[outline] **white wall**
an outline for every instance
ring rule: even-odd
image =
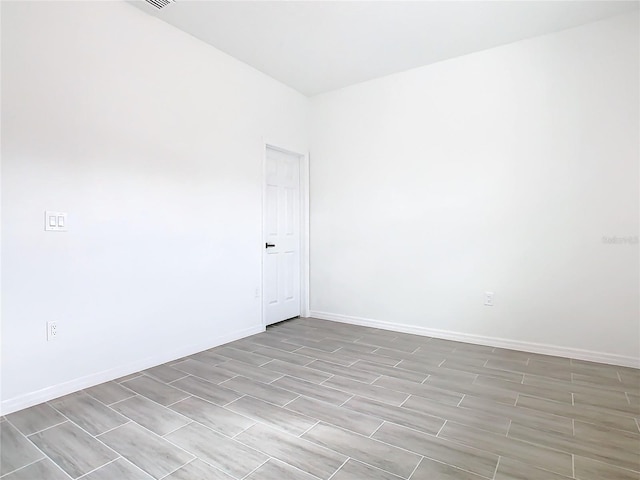
[[[261,222],[263,139],[300,153],[307,152],[307,98],[230,57],[123,2],[2,2],[2,368],[3,412],[9,411],[261,330],[261,305],[254,292],[261,284]],[[44,210],[68,211],[69,233],[52,233],[43,231]],[[46,342],[46,321],[58,320],[59,339]]]
[[[640,356],[639,266],[638,245],[603,245],[602,236],[637,236],[639,212],[639,34],[637,13],[465,56],[314,97],[311,118],[311,310],[316,316],[486,343],[636,365]],[[495,307],[483,307],[484,291],[495,291]]]

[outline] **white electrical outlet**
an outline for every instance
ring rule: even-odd
[[[484,305],[487,306],[494,306],[494,293],[492,292],[485,292],[485,301]]]
[[[57,327],[57,322],[55,321],[49,321],[51,322],[47,322],[47,341],[55,340],[56,339],[58,334]]]

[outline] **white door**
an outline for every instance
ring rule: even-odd
[[[300,233],[300,159],[298,155],[283,152],[267,147],[266,156],[265,179],[264,234],[263,289],[265,325],[268,325],[300,315],[301,304],[300,291],[301,266],[300,255],[301,248]]]

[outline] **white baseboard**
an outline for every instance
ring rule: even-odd
[[[99,372],[12,398],[2,401],[0,408],[0,414],[5,415],[84,389],[134,373],[186,356],[265,331],[263,324],[215,338],[203,343],[190,345],[170,352],[157,355],[140,361]]]
[[[640,358],[609,353],[593,351],[553,345],[477,335],[404,324],[383,321],[318,311],[311,311],[310,316],[314,318],[393,331],[481,345],[555,356],[635,368],[640,368]]]

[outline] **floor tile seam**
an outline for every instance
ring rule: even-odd
[[[176,390],[181,390],[171,384],[172,383],[162,381],[155,378],[151,376],[145,374],[141,376],[151,379],[156,382],[160,383],[164,386],[167,386]],[[131,390],[135,392],[136,394],[147,397],[147,394],[144,394],[132,389],[133,388],[128,388]],[[175,381],[176,381],[180,380],[189,376],[196,376],[188,373],[185,376],[180,379],[176,379]],[[182,392],[185,393],[189,393],[187,392]],[[214,382],[210,382],[208,383],[212,383]],[[135,377],[138,378],[140,377]]]
[[[331,364],[333,366],[345,368],[350,368],[356,363],[363,359],[357,359],[349,365],[344,365],[330,361],[330,360],[318,358],[315,358],[313,361],[306,365],[303,365],[303,367],[310,368],[314,370],[320,371],[328,374],[329,372],[328,372],[321,370],[312,367],[311,364],[317,362],[322,362]],[[338,374],[334,374],[332,375],[336,375]]]
[[[306,394],[297,392],[288,388],[283,387],[278,385],[277,387],[288,392],[295,394],[299,396],[303,396],[307,398],[319,400],[317,401],[323,401],[318,399],[317,399]],[[312,382],[307,382],[317,386],[322,386],[328,389],[337,391],[338,392],[343,393],[347,395],[352,395],[347,392],[345,392],[336,388],[321,384],[315,384]],[[274,382],[281,379],[287,375],[284,375],[278,379],[274,380]],[[295,377],[289,377],[291,378],[298,379]],[[329,403],[328,401],[323,403]],[[301,379],[298,380],[302,381]]]
[[[280,362],[286,363],[290,366],[297,367],[309,370],[309,373],[322,373],[326,375],[330,375],[328,378],[324,379],[316,385],[322,385],[322,383],[328,380],[334,376],[334,374],[330,374],[326,372],[308,367],[299,365],[291,364],[287,362],[282,361]],[[316,383],[314,382],[296,375],[292,373],[284,373],[274,370],[269,370],[270,372],[279,374],[283,376],[291,376],[300,380],[303,380],[312,383]]]
[[[200,380],[205,381],[214,385],[219,385],[222,383],[237,377],[241,375],[233,372],[233,376],[220,382],[216,383],[210,380],[195,374],[187,372],[180,370],[182,372],[187,374],[185,376],[170,382],[165,382],[165,384],[174,388],[179,389],[179,387],[176,387],[173,383],[184,379],[189,377],[193,377]],[[217,366],[211,366],[214,368]],[[220,364],[223,365],[225,364]]]
[[[321,385],[325,386],[323,384],[327,381],[331,379],[337,375],[334,374],[330,374],[330,377],[324,380],[323,380],[319,383],[316,385]],[[313,383],[315,382],[310,382]],[[303,380],[302,378],[301,380]]]
[[[555,387],[553,386],[537,385],[528,383],[524,383],[526,380],[526,373],[521,382],[517,382],[500,378],[489,376],[491,375],[483,375],[483,379],[488,377],[491,380],[495,380],[509,384],[513,384],[514,387],[519,385],[523,385],[532,388],[540,389],[544,391],[550,390],[555,392]],[[475,378],[473,384],[480,386],[485,386],[485,385],[474,383],[480,378]],[[510,390],[505,388],[492,386],[490,387],[506,390]],[[571,394],[575,392],[563,391],[561,393]],[[477,377],[481,377],[478,374]]]
[[[557,413],[552,413],[545,410],[540,410],[533,408],[516,404],[515,407],[540,413],[561,418],[597,426],[602,424],[596,423],[594,419],[579,418],[569,415],[564,415]],[[618,418],[623,418],[627,420],[638,420],[631,416],[627,416],[618,412],[610,410],[606,412],[596,412],[599,413],[606,413],[610,412],[609,415]],[[606,428],[617,431],[635,433],[628,430],[607,426]],[[573,407],[572,405],[564,404],[560,402],[555,402],[568,407]],[[576,414],[580,416],[581,411]],[[578,406],[574,408],[580,408],[579,404]],[[541,400],[547,400],[546,398]]]
[[[235,348],[237,347],[230,346],[226,344],[224,344],[217,346],[220,347],[225,348],[233,350],[244,353],[249,353],[251,354],[253,352],[247,352],[246,350]],[[213,351],[212,353],[216,355],[221,356],[230,360],[238,360],[236,359],[228,356],[223,353]],[[197,355],[199,353],[203,353],[201,352],[195,352],[197,353],[193,355]],[[255,354],[257,356],[263,356],[265,355]],[[207,351],[209,350],[205,350],[203,351]],[[213,347],[216,348],[218,347]]]
[[[169,411],[182,417],[187,420],[191,420],[189,418],[179,412],[175,411],[171,407],[179,403],[194,397],[196,395],[190,394],[190,396],[167,405],[164,405],[150,398],[143,395],[136,395],[143,399],[152,403],[158,407],[169,410]],[[120,412],[115,411],[131,421],[138,424],[135,420]],[[120,403],[135,397],[129,397],[129,398],[117,403]],[[203,399],[201,400],[206,401],[213,404],[213,403]],[[105,431],[101,433],[106,433]]]
[[[134,372],[128,375],[112,380],[116,383],[120,385],[124,382],[138,378],[143,375],[144,375],[142,370],[136,372]],[[136,375],[132,377],[131,376],[131,375]],[[126,378],[129,377],[131,378]]]
[[[617,389],[616,386],[607,385],[603,385],[600,387],[594,385],[574,382],[567,382],[550,377],[543,377],[539,375],[534,375],[526,374],[524,380],[526,382],[527,380],[526,375],[539,378],[543,382],[551,380],[550,385],[536,385],[535,383],[524,383],[522,384],[552,390],[557,390],[563,393],[571,393],[581,395],[594,395],[597,397],[604,398],[609,397],[613,400],[618,400],[620,396],[619,394],[626,394],[628,391],[623,389],[628,387],[628,385],[620,384],[621,389]],[[559,385],[554,385],[555,382],[562,384]],[[628,392],[632,394],[634,392]]]
[[[603,414],[616,415],[614,416],[635,418],[640,416],[640,408],[635,412],[633,412],[626,410],[599,404],[592,404],[583,402],[579,402],[571,405],[573,407],[587,411],[597,410],[598,413]],[[553,400],[549,398],[544,399],[545,400],[553,401],[569,406],[569,404],[564,402],[560,402],[557,400]],[[535,396],[527,393],[526,395]]]
[[[335,376],[341,376],[344,378],[350,379],[356,381],[360,381],[358,380],[335,373],[328,372],[314,367],[309,364],[303,368],[308,368],[315,371],[331,375],[332,376],[322,381],[321,384],[329,380]],[[333,363],[325,360],[320,359],[316,359],[313,363],[317,361],[328,363],[339,367],[348,368],[352,367]],[[366,373],[372,375],[377,375],[370,372],[365,372],[357,369],[353,369],[357,372]],[[370,382],[369,384],[378,379],[377,378]],[[354,363],[361,360],[356,360]],[[365,381],[360,383],[366,383]]]
[[[161,435],[157,433],[155,434],[162,438],[165,438],[166,436],[171,434],[184,427],[186,427],[195,422],[194,421],[194,420],[187,417],[184,418],[188,420],[188,422],[180,426],[173,429],[172,430]]]
[[[343,407],[344,406],[351,400],[357,396],[358,395],[352,394],[348,394],[351,395],[350,398],[347,399],[339,405],[339,407]],[[347,393],[346,391],[345,393]]]
[[[528,460],[524,460],[519,456],[512,456],[511,454],[499,453],[496,451],[486,450],[480,447],[464,443],[460,443],[457,441],[451,440],[445,437],[439,437],[439,438],[453,442],[468,448],[480,451],[500,458],[502,457],[511,459],[529,466],[560,475],[566,475],[561,472],[547,468],[539,463],[533,463]],[[545,447],[542,447],[546,450],[551,450],[557,453],[567,453]],[[541,445],[529,443],[529,445],[539,448]],[[515,441],[520,439],[511,439]],[[572,454],[566,454],[569,456]],[[496,474],[497,472],[497,466],[496,468]],[[470,472],[473,473],[478,474],[474,472]]]
[[[433,374],[416,370],[412,370],[407,368],[404,368],[399,364],[408,359],[404,359],[397,365],[391,368],[399,370],[405,372],[409,372],[427,376],[431,376]],[[434,366],[436,367],[430,367],[429,366],[430,370],[435,370],[441,367],[437,366]],[[471,374],[477,377],[478,375],[476,374]],[[412,360],[407,360],[410,361],[414,361]]]
[[[22,432],[24,436],[28,438],[29,436],[38,434],[50,429],[58,426],[71,421],[70,419],[65,416],[65,419],[55,424],[46,427],[28,434],[25,434]],[[10,424],[13,426],[18,430],[20,430],[12,423]]]
[[[185,428],[194,424],[200,427],[202,427],[226,438],[230,440],[234,440],[239,443],[243,443],[228,434],[220,431],[197,420],[192,419],[190,423],[182,426],[170,433],[172,434],[183,428]],[[159,436],[171,444],[184,451],[190,454],[199,458],[196,454],[190,452],[183,447],[181,447],[170,439],[165,437],[171,434],[167,434],[164,436]],[[234,435],[239,435],[245,431],[256,425],[259,422],[256,422],[241,432]],[[254,450],[258,450],[254,448],[244,444],[242,444]]]
[[[229,402],[222,406],[221,407],[226,409],[227,407],[235,402],[236,402],[249,395],[245,394],[244,394],[239,397]],[[209,403],[211,403],[210,401]]]
[[[177,401],[165,406],[167,408],[185,400],[192,397],[196,397],[202,400],[206,401],[215,405],[219,405],[197,394],[188,391],[178,386],[167,384],[178,390],[189,395],[189,397]],[[222,385],[222,383],[226,382],[235,378],[240,375],[237,375],[218,384],[213,383],[199,377],[191,375],[183,378],[191,377],[198,380],[205,381],[212,384],[214,386],[219,386],[237,393],[241,393],[236,391]]]
[[[347,457],[344,461],[338,468],[335,472],[328,477],[327,480],[332,480],[335,475],[342,469],[351,458],[350,456],[345,456]]]
[[[565,452],[542,445],[512,437],[501,436],[492,432],[490,432],[474,427],[461,424],[457,422],[452,421],[448,421],[460,427],[464,427],[471,428],[477,430],[482,430],[483,433],[489,433],[498,436],[504,440],[510,440],[514,443],[522,442],[532,446],[538,447],[542,447],[542,449],[547,450],[553,451],[559,453],[563,453],[570,454],[570,452]],[[460,440],[452,439],[438,435],[437,439],[438,438],[474,449],[479,450],[499,456],[510,457],[508,455],[501,454],[487,450],[485,450],[481,447],[464,443]]]
[[[126,390],[132,393],[132,395],[126,398],[109,403],[107,403],[101,400],[94,395],[93,395],[87,391],[93,388],[111,382],[105,382],[101,384],[96,385],[93,387],[89,387],[80,391],[88,395],[97,401],[108,407],[114,404],[132,397],[138,395],[138,394],[120,383],[113,381],[117,385]]]
[[[74,421],[53,405],[48,402],[46,403],[59,414],[65,418],[72,425],[76,427],[91,437],[99,441],[98,436],[105,431],[95,435],[90,432]],[[107,406],[112,412],[117,414],[128,420],[128,421],[123,424],[118,425],[108,430],[109,431],[124,425],[132,421],[127,417]],[[53,428],[61,425],[68,422],[62,422],[58,424],[44,429],[39,433],[40,433]],[[35,435],[35,433],[28,436]]]
[[[85,473],[78,477],[76,477],[76,480],[81,480],[85,478],[89,475],[104,467],[105,467],[119,460],[125,458],[119,455],[118,458],[116,458],[104,464]],[[143,470],[142,470],[145,474],[149,473]],[[140,467],[135,466],[138,468]]]
[[[229,437],[230,438],[237,441],[237,437],[244,433],[259,423],[257,422],[243,429],[237,433]],[[205,425],[201,424],[195,420],[191,422],[193,423],[197,423],[201,425],[206,427]],[[222,432],[220,432],[210,427],[207,427],[208,428],[222,434]]]
[[[363,438],[375,441],[413,455],[423,458],[424,455],[400,446],[376,438],[372,438],[357,432],[335,425],[333,425],[327,422],[319,421],[318,424],[325,424],[330,427],[337,428],[348,433],[356,435]],[[313,443],[318,446],[331,450],[343,456],[349,456],[344,453],[338,451],[332,448],[321,445],[310,439],[303,438],[303,439]],[[369,464],[364,461],[354,457],[351,458],[367,465],[392,474],[394,473]],[[386,422],[391,423],[397,426],[402,427],[402,426],[389,421]],[[430,435],[423,432],[419,431],[420,434]]]
[[[492,392],[492,390],[488,389],[482,392],[478,392],[477,390],[464,387],[459,388],[455,386],[451,386],[447,387],[435,384],[429,383],[423,384],[437,390],[441,390],[446,393],[458,395],[466,395],[483,398],[490,400],[493,400],[486,396],[488,392]],[[511,394],[516,394],[520,392],[513,391],[501,390],[501,392],[505,392]],[[483,386],[479,385],[469,385],[469,387],[484,388]],[[499,403],[503,403],[507,405],[515,406],[515,399],[513,404],[509,404],[504,402],[496,402]],[[549,400],[548,398],[543,400]]]
[[[339,347],[334,353],[338,353],[345,354],[345,356],[349,356],[347,351],[347,353],[346,355],[344,351],[341,352],[342,349],[343,351],[343,347]],[[359,358],[357,358],[348,365],[345,366],[348,367],[348,368],[354,365],[357,361],[362,360]]]
[[[373,439],[373,437],[384,424],[388,422],[386,420],[382,420],[380,424],[368,437],[372,439]]]
[[[289,467],[304,474],[314,478],[318,480],[322,480],[322,478],[309,472],[307,472],[298,467],[294,465],[292,465],[285,461],[271,456],[269,460],[273,460],[277,462],[283,463]]]
[[[321,423],[321,420],[317,419],[313,419],[317,421],[303,432],[298,435],[297,434],[297,438],[302,438],[303,436],[304,435],[311,430]]]
[[[444,419],[443,425],[439,428],[438,432],[433,436],[437,438],[443,438],[439,436],[441,435],[440,434],[444,428],[448,421],[448,419]]]
[[[43,453],[44,456],[28,463],[13,470],[7,472],[0,476],[0,478],[4,478],[8,476],[35,464],[44,460],[48,460],[55,464],[57,468],[61,468],[47,456]],[[66,472],[62,471],[67,475]],[[69,476],[69,478],[73,478],[71,477]]]
[[[286,391],[290,393],[293,393],[299,396],[300,394],[294,392],[290,392],[283,388],[273,385],[270,383],[266,383],[256,380],[251,379],[238,375],[238,376],[242,377],[252,383],[257,383],[259,388],[262,385],[269,385],[274,388],[280,390]],[[222,385],[234,379],[229,379],[217,385],[223,387],[242,396],[247,396],[245,395],[254,396],[250,393],[244,392],[239,390],[235,390],[234,388],[228,386]],[[269,403],[273,403],[261,398],[259,399]],[[294,399],[290,400],[285,404],[287,404],[294,400]],[[279,405],[280,407],[285,406],[283,405]],[[227,402],[228,404],[232,402]],[[242,397],[239,397],[237,400]]]
[[[585,373],[571,372],[571,383],[579,382],[581,381],[589,386],[590,381],[575,379],[574,376],[579,375],[583,377],[589,377],[589,380],[595,381],[602,380],[608,380],[614,382],[614,386],[615,385],[620,384],[620,386],[624,386],[628,384],[621,378],[619,373],[616,371],[616,378],[602,376]],[[616,381],[619,383],[615,383]]]
[[[595,462],[607,466],[612,467],[617,470],[621,470],[625,472],[625,473],[629,473],[634,475],[640,477],[640,465],[638,470],[633,470],[623,466],[616,464],[609,463],[605,461],[591,458],[583,455],[575,454],[572,456],[582,459],[586,459],[590,461]]]
[[[477,472],[472,471],[462,466],[449,463],[437,458],[431,457],[427,455],[421,455],[422,459],[416,467],[416,468],[412,474],[413,475],[421,462],[425,459],[439,463],[453,468],[473,475],[488,480],[492,480],[492,477],[488,477]],[[410,475],[409,480],[412,478]],[[436,480],[438,479],[433,479]]]
[[[384,441],[377,438],[372,438],[374,440],[410,453],[417,455],[421,458],[413,472],[407,478],[411,479],[411,477],[422,461],[426,458],[443,464],[481,477],[489,479],[485,476],[462,467],[445,461],[441,459],[433,457],[423,453],[419,453]],[[484,452],[483,450],[456,442],[452,440],[445,439],[436,435],[432,435],[425,432],[391,422],[386,422],[397,426],[407,428],[423,435],[441,439],[470,449]],[[438,433],[442,430],[447,422],[446,419]],[[490,452],[485,452],[494,455],[496,455]]]
[[[216,470],[220,471],[234,479],[237,479],[237,477],[229,471],[215,465],[211,463],[205,459],[197,456],[196,455],[194,460],[196,459],[204,463],[208,466]],[[254,469],[242,478],[244,478],[268,462],[268,461],[273,458],[263,452],[257,450],[253,448],[251,449],[260,453],[267,458],[267,459]]]
[[[78,428],[91,437],[97,439],[97,435],[95,435],[83,428],[66,415],[59,410],[54,406],[47,402],[47,405],[52,408],[66,419],[73,426]],[[27,436],[27,435],[24,436],[28,439],[30,436],[52,429],[68,422],[61,422],[56,425],[51,426],[43,429],[39,432],[32,433]],[[129,422],[117,426],[120,427]],[[116,413],[119,413],[112,409],[110,409]]]
[[[152,373],[150,371],[156,368],[164,367],[177,372],[175,373],[181,373],[185,376],[189,375],[189,373],[178,369],[173,366],[188,360],[196,361],[205,365],[210,366],[216,366],[204,361],[193,358],[193,356],[201,353],[208,352],[206,350],[196,353],[187,357],[181,357],[183,360],[174,364],[168,364],[171,362],[167,362],[145,369],[140,371],[140,373],[146,376],[150,377],[163,383],[168,384],[174,381],[180,380],[182,377],[173,380],[167,381]]]
[[[183,394],[184,393],[188,395],[185,397],[165,405],[158,403],[160,402],[155,402],[162,406],[166,407],[164,408],[169,408],[174,405],[189,399],[193,397],[194,395],[188,392],[180,390]],[[145,396],[148,400],[154,401],[154,400],[150,398]]]
[[[351,400],[357,397],[366,400],[372,400],[377,402],[382,403],[390,407],[399,408],[401,406],[396,404],[387,402],[387,401],[364,394],[360,393],[355,393],[343,391],[340,392],[351,396],[351,398],[347,399],[341,405],[329,404],[335,407],[344,407]],[[368,416],[372,416],[371,415],[357,410],[352,408],[347,407],[350,411],[354,411]],[[328,403],[321,400],[317,400],[323,403]],[[402,393],[400,392],[394,392],[397,393]]]
[[[509,422],[508,427],[506,431],[504,436],[508,438],[510,438],[509,435],[509,433],[511,429],[513,423],[512,419],[509,419]]]
[[[499,454],[492,452],[473,446],[462,443],[458,441],[438,436],[444,427],[444,423],[437,435],[432,435],[414,428],[396,424],[392,422],[386,422],[412,431],[418,434],[432,438],[442,440],[460,447],[484,453],[499,458]],[[460,466],[449,463],[437,458],[429,456],[428,454],[416,452],[409,450],[410,452],[428,459],[432,460],[472,473],[483,477],[484,476],[466,469]],[[392,444],[390,445],[395,446],[398,448],[403,448]],[[374,440],[382,441],[381,440],[374,438]]]
[[[613,407],[608,407],[604,405],[598,404],[592,404],[579,402],[574,406],[577,408],[581,408],[587,411],[595,410],[601,414],[606,414],[616,416],[620,416],[630,418],[636,418],[640,417],[640,409],[636,411],[629,411],[624,409],[620,409]]]
[[[286,409],[288,405],[302,397],[302,394],[297,393],[293,392],[289,392],[289,390],[287,390],[283,389],[283,390],[293,394],[297,395],[296,397],[282,405],[281,404],[281,408],[285,408]]]
[[[577,456],[594,460],[606,464],[622,468],[619,464],[613,463],[597,459],[590,455],[583,454],[572,451],[564,450],[560,448],[555,448],[548,446],[548,444],[537,443],[534,441],[517,438],[512,436],[508,437],[508,439],[526,443],[530,445],[563,454],[571,456]],[[597,448],[597,445],[588,445],[580,444],[579,447],[588,448]],[[606,456],[603,455],[601,458],[605,458],[609,460],[615,461],[617,459]],[[638,465],[638,470],[634,473],[640,473],[640,465]],[[622,450],[626,453],[630,453],[633,454],[633,452],[629,452],[625,450]]]
[[[110,432],[122,426],[124,426],[130,423],[137,423],[128,417],[124,415],[121,415],[128,420],[124,423],[111,428],[94,436],[94,438],[97,438],[98,435],[102,435]]]
[[[496,477],[499,469],[501,458],[502,460],[502,455],[499,455],[498,458],[494,471],[493,475],[492,480],[495,480]]]
[[[378,420],[384,423],[384,420],[377,416],[365,413],[358,410],[347,407],[344,405],[349,401],[357,395],[354,396],[339,406],[318,400],[317,401],[325,404],[330,407],[339,408],[345,408],[344,413],[346,414],[355,413],[369,418],[373,420]],[[312,419],[316,420],[316,424],[309,428],[304,432],[298,436],[300,437],[309,431],[318,424],[323,422],[328,424],[342,428],[338,425],[329,421],[324,420],[313,417],[309,415],[305,415],[301,413],[294,410],[286,409],[289,411],[302,415],[307,416]],[[354,433],[359,433],[352,430],[344,428],[344,429]]]
[[[407,394],[407,396],[398,406],[398,408],[402,408],[407,401],[414,395],[412,394]]]
[[[275,407],[286,410],[290,412],[310,418],[312,418],[307,415],[296,412],[292,411],[294,410],[286,409],[284,406],[276,404],[265,399],[256,397],[250,394],[244,394],[243,396],[229,403],[221,408],[227,408],[227,406],[232,404],[246,397],[250,397],[250,398],[259,402],[263,402]],[[238,413],[231,409],[227,409],[230,411],[239,415],[246,417],[246,415]],[[212,402],[207,402],[210,403]]]
[[[138,427],[146,431],[151,436],[166,442],[190,456],[196,458],[198,456],[194,454],[167,439],[163,436],[159,435],[151,430],[140,424],[136,422],[132,421],[124,425],[122,425],[111,430],[111,432],[130,423],[134,424]],[[101,439],[97,437],[94,437],[109,448],[117,454],[121,456],[118,452],[101,441]],[[175,430],[177,430],[193,423],[197,423],[193,420],[192,422]],[[153,477],[151,473],[143,469],[144,471]],[[123,457],[132,463],[135,463],[125,457]]]
[[[266,383],[268,384],[272,384],[278,380],[279,380],[288,375],[278,372],[274,372],[272,373],[277,373],[281,376],[269,382]],[[281,388],[283,387],[278,387]]]
[[[329,478],[333,477],[351,457],[343,453],[328,447],[326,447],[306,438],[302,438],[302,436],[319,424],[323,422],[319,420],[312,427],[299,436],[294,435],[271,425],[261,424],[273,429],[274,429],[283,434],[311,444],[322,449],[327,450],[347,458],[343,463]],[[260,449],[245,443],[240,439],[232,438],[237,442],[245,447],[258,452],[266,456],[270,459],[273,459],[279,461],[316,478],[321,478],[308,472],[302,470],[292,465],[286,460],[274,457]],[[356,433],[346,429],[350,433]],[[206,428],[212,428],[202,425]],[[358,459],[362,463],[366,463]],[[334,425],[328,424],[328,425],[332,426]],[[265,461],[261,466],[264,465]],[[367,465],[374,467],[368,464]]]
[[[541,373],[535,371],[527,370],[523,370],[525,369],[520,370],[516,368],[512,368],[492,366],[487,367],[488,368],[504,372],[515,373],[524,375],[526,374],[534,376],[540,376],[538,377],[548,378],[559,381],[564,381],[571,382],[571,376],[575,373],[567,370],[566,372],[569,376],[570,380],[564,380]],[[528,367],[530,364],[527,364],[522,367]],[[488,362],[493,359],[489,359],[486,363]]]
[[[276,430],[281,433],[298,438],[300,438],[293,434],[272,423],[268,423],[260,419],[253,418],[236,412],[230,409],[229,412],[236,414],[254,423],[240,432],[233,435],[230,435],[217,429],[212,426],[207,425],[197,420],[188,417],[191,421],[188,425],[194,423],[214,432],[244,445],[254,450],[258,450],[256,448],[245,444],[240,441],[236,437],[258,424]],[[304,416],[316,421],[316,424],[321,422],[320,420],[310,417]],[[186,426],[186,425],[178,428],[176,431]],[[296,413],[298,412],[288,411],[291,412]],[[171,441],[168,438],[167,441]]]
[[[407,478],[409,480],[411,480],[413,476],[417,470],[424,460],[425,458],[424,456],[420,456],[422,457],[418,462],[411,473]]]
[[[489,412],[476,408],[460,405],[464,399],[466,395],[463,394],[463,397],[457,405],[446,404],[434,399],[423,397],[419,395],[411,394],[410,397],[419,397],[420,399],[424,399],[430,404],[436,404],[436,408],[438,407],[450,410],[456,415],[460,415],[465,416],[480,413],[505,420],[511,421],[512,419],[509,415]],[[446,419],[444,415],[437,415],[428,411],[419,410],[414,408],[401,405],[397,408],[402,408],[427,415],[437,418]],[[452,418],[448,418],[449,420],[458,422]],[[407,398],[403,404],[408,400]],[[379,400],[379,402],[384,403]]]
[[[305,347],[303,346],[298,346],[297,348],[291,351],[291,353],[294,353],[303,348]],[[290,345],[292,344],[288,344],[286,343],[284,344]],[[271,347],[274,348],[278,348],[276,347]]]
[[[81,427],[78,423],[73,420],[67,415],[66,415],[58,408],[53,404],[57,399],[52,400],[46,403],[60,414],[87,433],[95,438],[96,436],[111,430],[125,424],[121,424],[94,435],[85,429]],[[102,405],[113,413],[125,419],[130,420],[128,417],[122,414],[113,408],[109,405],[107,405],[97,399],[95,399],[98,403]],[[137,392],[133,392],[137,394],[122,401],[124,401],[139,395]],[[93,398],[92,396],[83,391],[79,391],[81,392]]]
[[[541,396],[531,392],[524,393],[517,390],[512,390],[496,386],[491,386],[491,388],[506,392],[520,394],[532,397],[543,400],[551,401],[565,405],[573,405],[573,403],[566,402],[555,399],[548,397]],[[471,385],[478,387],[488,387],[488,386],[480,384],[475,383],[475,379]],[[536,388],[536,385],[522,384],[534,388]],[[515,385],[522,385],[514,382],[509,382]],[[570,393],[573,401],[573,393]]]
[[[392,392],[406,395],[411,396],[416,396],[427,399],[431,399],[431,397],[426,397],[418,393],[401,390],[377,384],[375,382],[371,385],[376,386],[388,390]],[[416,386],[424,385],[433,389],[437,391],[435,393],[462,395],[460,392],[455,392],[451,390],[447,390],[426,384],[411,382],[416,384]],[[381,377],[375,381],[382,380],[385,375],[380,375]],[[390,376],[385,378],[391,378]]]
[[[194,455],[194,458],[190,459],[190,460],[171,471],[161,477],[157,480],[161,480],[164,479],[168,477],[174,473],[192,463],[196,460],[200,460],[199,459],[198,457]],[[153,478],[148,472],[144,472],[149,475]]]
[[[404,478],[404,477],[379,467],[372,465],[361,459],[349,456],[331,449],[329,449],[347,458],[334,474],[331,475],[328,480],[331,480],[344,466],[349,460],[352,460],[363,464],[377,471],[380,471],[393,476],[400,480]],[[421,455],[414,452],[408,451],[408,452],[418,456],[420,458],[416,466],[416,468],[418,467],[424,457]],[[411,476],[406,477],[407,480],[411,478]],[[395,446],[395,448],[401,448],[396,446]]]
[[[69,423],[91,437],[102,445],[108,450],[114,453],[116,457],[120,457],[120,454],[100,440],[97,436],[92,434],[73,421],[55,407],[47,402],[47,404],[59,414],[68,419],[67,422],[63,422],[43,430],[41,432],[64,424],[68,422]],[[72,476],[62,469],[62,468],[56,461],[39,447],[27,436],[23,434],[11,423],[9,419],[5,420],[10,423],[20,434],[48,459],[67,475],[70,477]],[[127,422],[124,424],[120,425],[115,428],[131,423]],[[100,466],[103,466],[112,461],[110,461]],[[30,435],[35,435],[35,433]]]

